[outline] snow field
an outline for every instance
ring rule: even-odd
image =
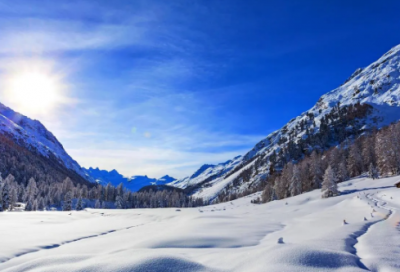
[[[341,196],[321,200],[319,189],[295,197],[258,205],[249,202],[259,194],[251,195],[231,202],[197,208],[173,209],[97,210],[91,209],[79,212],[7,212],[0,214],[0,271],[367,271],[400,271],[398,260],[400,245],[399,211],[400,207],[400,190],[393,186],[400,178],[393,177],[379,180],[360,178],[340,184]]]

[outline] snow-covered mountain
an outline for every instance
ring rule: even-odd
[[[89,176],[98,183],[104,186],[110,183],[115,186],[118,186],[121,182],[124,186],[124,187],[133,192],[135,192],[139,190],[143,187],[150,185],[164,185],[175,181],[175,179],[167,175],[160,178],[161,179],[149,178],[147,175],[143,176],[137,176],[127,177],[122,175],[117,171],[115,169],[111,171],[103,170],[98,169],[100,168],[94,168],[90,167],[89,169],[84,169],[88,176]]]
[[[223,163],[215,164],[217,165],[209,164],[205,164],[198,169],[194,174],[188,177],[169,183],[169,185],[184,189],[188,187],[195,186],[208,180],[214,179],[221,176],[225,174],[231,170],[242,161],[242,156],[236,156],[233,160],[229,160]]]
[[[270,167],[282,167],[283,161],[300,159],[316,148],[324,149],[336,145],[346,139],[356,137],[365,131],[374,127],[378,128],[400,119],[400,44],[367,67],[358,69],[339,87],[322,96],[312,108],[293,119],[280,129],[272,133],[255,145],[255,147],[242,157],[234,159],[236,167],[230,170],[222,172],[218,175],[197,175],[175,182],[175,185],[184,188],[193,183],[202,185],[195,192],[196,196],[211,199],[215,198],[222,190],[231,190],[238,192],[248,189],[254,188],[261,179],[267,175]],[[210,168],[205,166],[198,170],[202,173]]]
[[[16,112],[0,103],[0,133],[11,139],[16,143],[21,146],[37,153],[46,158],[54,159],[59,163],[78,174],[87,180],[85,173],[78,163],[70,157],[64,149],[62,145],[53,134],[44,127],[39,121],[31,119],[17,112]]]

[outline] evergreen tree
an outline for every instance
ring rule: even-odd
[[[337,174],[337,178],[338,182],[343,182],[348,180],[349,178],[349,177],[346,165],[344,161],[340,162],[339,165]]]
[[[266,182],[268,183],[266,185],[261,196],[262,200],[262,202],[266,203],[267,202],[271,201],[272,191],[273,189],[270,182]]]
[[[79,197],[77,202],[76,209],[78,211],[84,210],[83,209],[82,197]]]
[[[45,201],[43,197],[40,197],[38,201],[38,210],[42,210],[41,211],[45,210],[46,206]]]
[[[65,194],[64,198],[63,207],[63,211],[71,211],[72,209],[72,193],[73,192],[69,191]]]
[[[5,182],[2,189],[2,209],[5,210],[9,209],[10,201],[10,195],[9,186],[7,182]]]
[[[289,191],[290,189],[290,194],[291,196],[295,196],[301,194],[302,192],[302,185],[300,175],[300,169],[298,165],[294,165],[293,170],[293,172],[290,184]]]
[[[18,195],[17,188],[13,188],[11,191],[10,196],[10,205],[9,210],[13,210],[15,208],[16,204],[18,201]]]
[[[27,200],[25,206],[25,211],[33,211],[33,200],[34,199],[30,198],[28,199]]]
[[[2,193],[2,188],[0,185],[0,212],[3,212],[3,208]]]
[[[331,166],[328,166],[328,167],[325,172],[322,184],[321,193],[322,191],[322,198],[326,198],[335,196],[339,195],[339,190],[338,192],[336,181],[336,177],[334,172]]]
[[[123,209],[125,208],[125,204],[122,196],[118,195],[116,199],[115,206],[116,204],[117,209]]]
[[[314,189],[321,188],[322,177],[323,173],[321,159],[320,155],[317,154],[316,151],[313,151],[310,158],[311,158],[311,162],[312,182],[312,186]]]
[[[35,180],[36,179],[30,178],[28,182],[28,184],[25,190],[25,193],[23,197],[25,202],[29,200],[30,199],[34,199],[36,196],[38,192],[37,184]]]
[[[373,162],[371,162],[368,169],[369,169],[368,172],[369,177],[373,179],[379,178],[378,177],[378,173],[376,169],[372,163]]]
[[[101,206],[101,202],[98,198],[95,203],[95,209],[100,209],[102,205]]]
[[[350,146],[349,155],[347,162],[348,173],[349,172],[352,177],[357,176],[361,174],[363,170],[363,164],[361,154],[361,150],[357,141]]]

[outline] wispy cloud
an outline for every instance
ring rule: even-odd
[[[53,73],[62,75],[63,81],[67,86],[65,96],[67,101],[74,101],[39,119],[59,138],[68,152],[82,165],[117,170],[125,175],[144,174],[155,176],[170,174],[180,178],[190,174],[204,163],[216,163],[227,160],[244,153],[265,135],[235,131],[238,121],[229,116],[230,106],[223,103],[227,98],[236,96],[234,87],[219,88],[208,84],[211,80],[219,77],[228,64],[217,60],[219,56],[232,54],[227,44],[220,48],[210,43],[208,35],[196,28],[192,16],[208,18],[210,11],[198,2],[194,1],[192,6],[188,7],[186,1],[176,1],[172,4],[164,1],[121,1],[116,4],[109,1],[57,3],[53,1],[32,1],[28,3],[0,3],[0,34],[2,38],[0,54],[4,61],[0,66],[0,76],[6,75],[5,70],[18,59],[31,60],[35,58],[54,61]],[[211,17],[207,27],[212,28],[216,24]]]

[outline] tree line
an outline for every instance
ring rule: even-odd
[[[115,187],[110,184],[105,186],[99,185],[89,188],[87,185],[79,183],[74,184],[72,180],[68,177],[61,182],[53,182],[42,180],[37,181],[33,178],[29,179],[26,185],[17,181],[10,173],[4,180],[0,174],[0,211],[13,210],[23,202],[25,211],[58,210],[70,211],[73,210],[81,210],[85,208],[100,208],[104,209],[115,208],[121,209],[144,208],[190,207],[202,206],[204,204],[202,200],[187,196],[183,192],[173,191],[160,191],[132,192],[125,189],[122,184]]]
[[[300,159],[296,160],[292,159],[281,168],[279,163],[271,161],[267,173],[260,174],[254,169],[249,168],[243,171],[241,175],[249,179],[255,179],[259,178],[258,184],[251,189],[247,189],[239,193],[230,193],[226,191],[219,196],[217,202],[229,201],[239,197],[259,191],[262,187],[262,194],[260,199],[254,202],[268,202],[273,200],[282,199],[293,196],[316,189],[322,189],[323,193],[322,196],[327,197],[337,195],[336,184],[365,173],[370,177],[374,179],[384,176],[396,175],[400,174],[400,122],[396,122],[379,130],[373,129],[352,140],[347,138],[340,144],[329,149],[314,149],[310,155],[305,155]]]

